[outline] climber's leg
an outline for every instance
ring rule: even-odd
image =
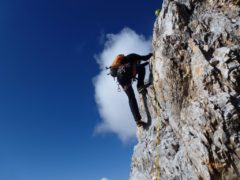
[[[145,71],[145,65],[143,64],[138,64],[136,67],[136,69],[138,76],[137,86],[138,92],[142,92],[143,88],[144,90],[144,85]]]
[[[134,91],[131,85],[127,85],[129,86],[125,86],[124,89],[126,94],[127,94],[129,102],[129,105],[134,118],[137,124],[140,120],[141,122],[141,115],[140,115],[138,106],[135,96]]]

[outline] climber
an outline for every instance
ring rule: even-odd
[[[145,72],[145,66],[150,63],[146,60],[151,59],[152,53],[149,54],[144,56],[141,56],[137,54],[130,54],[126,56],[122,54],[118,55],[115,59],[110,67],[109,66],[111,76],[116,77],[119,84],[121,85],[128,97],[129,103],[130,108],[134,118],[138,127],[147,125],[147,123],[143,122],[141,117],[137,103],[132,85],[132,81],[136,79],[136,75],[138,75],[137,80],[137,89],[139,93],[146,93],[146,89],[150,83],[146,84],[144,84]],[[143,63],[139,63],[142,61],[147,61]]]

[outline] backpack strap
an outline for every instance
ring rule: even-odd
[[[132,66],[133,66],[132,69],[133,72],[132,77],[134,80],[136,79],[137,71],[136,65],[137,66],[135,62]]]

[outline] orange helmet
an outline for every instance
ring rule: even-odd
[[[116,67],[117,68],[121,65],[121,61],[125,56],[122,54],[121,54],[117,55],[117,56],[112,63],[111,67]]]
[[[122,54],[121,54],[117,55],[117,56],[112,63],[112,65],[110,67],[110,72],[111,76],[116,77],[117,76],[117,72],[118,68],[122,65],[121,61],[125,56]]]

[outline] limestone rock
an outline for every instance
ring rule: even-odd
[[[155,22],[153,36],[153,51],[152,64],[153,84],[148,90],[147,98],[142,98],[141,113],[146,116],[145,121],[150,121],[150,126],[144,129],[139,129],[138,136],[138,143],[135,147],[132,159],[130,180],[166,180],[177,179],[188,180],[201,179],[207,180],[214,179],[240,179],[240,27],[240,0],[169,0],[165,0],[160,14]]]

